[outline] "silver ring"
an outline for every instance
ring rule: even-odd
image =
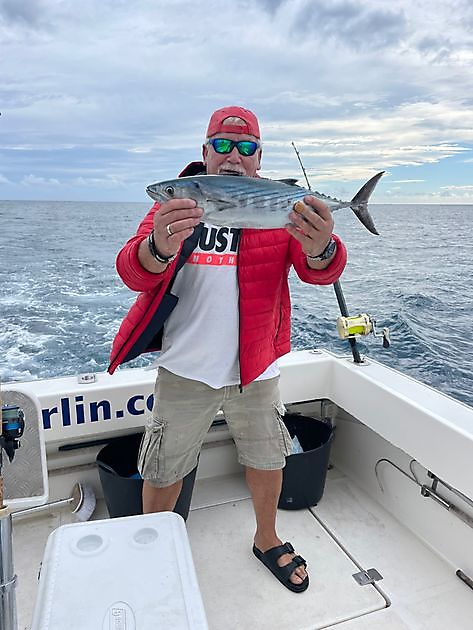
[[[173,234],[173,233],[170,226],[171,226],[171,224],[167,224],[169,225],[166,225],[166,230],[169,236],[172,236]]]

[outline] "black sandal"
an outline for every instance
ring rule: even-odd
[[[301,566],[307,567],[307,563],[301,556],[297,555],[292,558],[291,562],[283,566],[279,566],[277,560],[283,555],[287,553],[294,553],[294,549],[291,543],[287,542],[282,545],[274,547],[263,553],[253,544],[253,553],[275,576],[285,587],[292,591],[297,593],[305,591],[308,587],[309,583],[309,578],[307,575],[299,585],[291,582],[290,577],[297,568]]]

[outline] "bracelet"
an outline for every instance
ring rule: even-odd
[[[147,238],[148,246],[150,253],[154,259],[158,262],[162,264],[167,264],[171,262],[176,258],[177,254],[173,254],[167,257],[161,255],[158,251],[155,245],[154,238],[154,230],[152,230]]]
[[[326,260],[332,256],[335,252],[337,247],[336,242],[332,237],[330,241],[322,252],[318,256],[313,256],[306,254],[307,259],[315,261],[322,261]]]

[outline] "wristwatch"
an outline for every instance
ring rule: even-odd
[[[332,238],[326,247],[319,255],[315,256],[305,255],[309,260],[316,261],[323,261],[328,259],[335,253],[337,245],[335,240]]]
[[[148,247],[151,254],[156,261],[163,264],[167,264],[171,262],[176,258],[177,254],[173,254],[170,256],[164,256],[159,253],[155,245],[154,238],[154,230],[152,230],[147,238],[148,243]]]

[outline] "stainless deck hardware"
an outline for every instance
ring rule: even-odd
[[[20,446],[20,438],[23,434],[25,423],[23,410],[16,405],[0,405],[0,629],[5,630],[17,630],[16,588],[17,580],[13,564],[12,527],[12,519],[10,509],[4,502],[3,471],[3,450],[11,463],[14,458],[15,452]]]
[[[386,458],[382,458],[375,463],[375,475],[382,493],[384,490],[378,474],[378,467],[380,463],[385,462],[391,465],[419,487],[421,495],[426,498],[430,498],[442,507],[453,514],[468,526],[473,528],[473,517],[468,514],[439,493],[437,490],[439,483],[449,491],[467,504],[468,506],[473,507],[473,501],[468,497],[455,488],[445,482],[429,470],[426,471],[427,477],[433,480],[431,486],[421,482],[416,475],[414,468],[414,464],[418,464],[417,460],[411,459],[409,466],[411,475],[394,463]]]
[[[97,380],[96,374],[92,373],[83,373],[85,374],[78,375],[77,379],[79,384],[88,384],[95,383]]]
[[[473,579],[466,575],[462,570],[458,569],[456,572],[456,576],[464,582],[467,586],[473,590]]]
[[[14,570],[12,536],[12,512],[18,499],[27,499],[26,506],[43,502],[47,495],[47,483],[45,477],[44,441],[44,437],[41,432],[42,426],[41,410],[38,401],[19,391],[2,390],[0,404],[0,630],[18,630],[18,621],[16,601],[17,577]],[[9,491],[13,486],[14,482],[18,482],[15,488],[19,496],[10,497]],[[9,464],[15,465],[4,467],[4,454],[8,457]]]
[[[459,491],[455,488],[448,484],[433,473],[429,470],[426,475],[433,480],[432,485],[432,489],[436,490],[438,484],[441,484],[451,492],[467,503],[471,507],[473,507],[473,500],[472,500],[464,494]],[[411,465],[411,470],[414,474],[414,472]],[[412,460],[411,463],[416,460]]]
[[[353,574],[353,577],[357,583],[361,586],[366,586],[364,585],[372,584],[383,579],[383,577],[376,569],[372,568],[370,569],[361,571],[357,573]]]

